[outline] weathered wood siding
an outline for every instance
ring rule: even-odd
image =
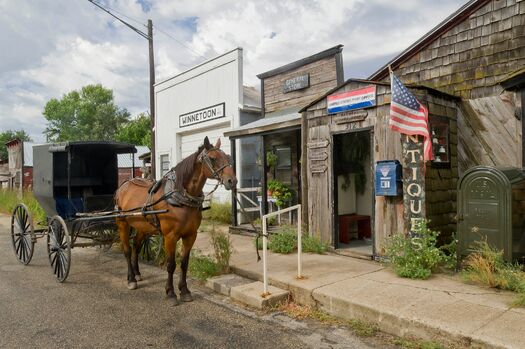
[[[337,75],[336,54],[292,70],[287,71],[281,74],[273,76],[263,79],[263,84],[265,109],[265,113],[270,113],[277,110],[286,109],[292,107],[300,107],[305,106],[331,89],[337,87]],[[310,78],[310,86],[305,89],[284,93],[284,82],[289,79],[305,74],[309,74]]]
[[[394,69],[396,75],[401,76],[404,83],[423,83],[449,93],[468,99],[496,95],[502,90],[499,82],[509,74],[525,67],[525,2],[513,0],[493,0],[477,10],[468,17],[436,39],[427,47]]]
[[[403,159],[401,134],[391,131],[388,126],[388,118],[390,107],[390,86],[377,84],[377,107],[366,109],[368,113],[366,120],[350,123],[336,124],[337,114],[327,116],[326,98],[305,110],[307,122],[307,143],[329,140],[330,144],[325,150],[330,153],[325,161],[315,161],[315,166],[326,165],[327,171],[320,173],[311,173],[312,161],[308,160],[308,154],[311,150],[306,147],[306,153],[303,157],[303,166],[307,166],[308,194],[308,220],[310,233],[333,245],[334,221],[333,221],[335,206],[333,191],[332,134],[341,132],[371,128],[372,136],[371,152],[373,163],[372,175],[374,171],[376,162],[382,160]],[[428,216],[447,228],[453,225],[455,206],[455,187],[457,183],[457,169],[432,169],[428,163],[426,174],[426,208]],[[376,196],[375,200],[372,226],[375,239],[375,255],[384,255],[384,240],[393,233],[406,232],[408,226],[405,220],[403,202],[403,197],[390,197]],[[428,105],[430,113],[451,118],[451,129],[457,130],[455,101],[438,95],[430,95],[426,89],[415,90],[411,89],[423,103]],[[334,93],[344,92],[367,86],[366,82],[349,82]],[[456,154],[457,134],[452,133],[450,140],[451,153]],[[457,158],[453,155],[452,160],[457,166]],[[452,203],[444,205],[445,201]]]
[[[507,92],[501,95],[493,96],[470,100],[464,100],[461,104],[461,109],[458,121],[458,136],[460,140],[458,147],[459,169],[460,175],[469,168],[478,165],[509,166],[522,167],[521,121],[514,116],[519,100],[519,94]]]

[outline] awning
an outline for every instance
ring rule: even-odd
[[[300,128],[301,122],[301,114],[298,112],[300,108],[300,106],[281,110],[266,114],[264,118],[258,120],[223,133],[225,137],[236,138],[244,137],[271,132],[275,132],[277,130],[281,130],[295,128]]]

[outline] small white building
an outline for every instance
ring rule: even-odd
[[[238,48],[207,61],[175,76],[155,84],[156,121],[155,119],[156,179],[160,177],[184,158],[196,151],[207,135],[213,145],[220,136],[222,143],[221,149],[230,154],[230,141],[222,135],[225,132],[260,118],[260,94],[255,88],[243,86],[243,48]],[[238,144],[236,158],[238,160],[247,154],[242,154],[244,146],[248,149],[257,150],[259,145],[244,141]],[[231,199],[231,194],[221,187],[214,194],[214,199],[225,202]],[[206,184],[204,191],[206,193],[212,190],[217,182],[209,180]],[[242,183],[243,177],[242,168],[237,173],[238,180]]]

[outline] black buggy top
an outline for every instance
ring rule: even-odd
[[[33,146],[33,191],[36,198],[44,209],[48,217],[58,215],[65,219],[73,218],[78,212],[87,213],[102,210],[113,210],[113,196],[118,187],[118,154],[137,153],[135,146],[127,143],[100,141],[75,141]]]

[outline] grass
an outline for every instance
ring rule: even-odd
[[[19,197],[18,192],[10,190],[4,190],[0,189],[0,211],[7,214],[11,215],[15,207],[20,203],[24,203],[27,207],[33,218],[34,224],[41,222],[45,222],[46,218],[46,215],[43,209],[37,201],[33,195],[32,191],[24,191],[21,198]]]
[[[319,238],[312,236],[307,235],[303,235],[302,238],[302,251],[304,252],[311,253],[324,254],[328,248],[329,244],[327,243],[323,243]]]
[[[525,306],[525,274],[521,269],[521,265],[507,262],[503,259],[503,250],[498,250],[490,246],[485,238],[484,240],[475,242],[473,246],[474,252],[467,257],[464,262],[464,269],[462,273],[463,278],[468,282],[480,284],[495,288],[512,291],[518,293],[518,297],[512,306]]]
[[[395,339],[392,343],[404,349],[444,349],[445,347],[441,344],[437,342],[431,341],[426,341],[414,338],[408,337],[401,337]]]
[[[232,220],[231,209],[231,204],[228,203],[212,202],[209,210],[203,211],[203,218],[207,220],[213,221],[219,223],[227,224],[231,224]]]
[[[287,254],[295,252],[297,249],[297,232],[293,226],[284,225],[275,233],[270,235],[268,246],[269,250],[276,253]],[[306,253],[311,253],[324,254],[328,248],[328,244],[322,242],[316,237],[314,237],[304,234],[301,239],[302,247],[302,251]],[[262,238],[254,239],[254,243],[260,251],[262,248]]]

